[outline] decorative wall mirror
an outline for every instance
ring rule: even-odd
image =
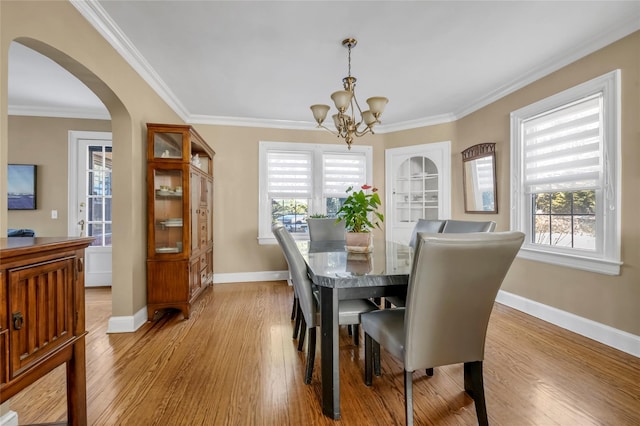
[[[496,170],[495,143],[482,143],[468,148],[462,152],[463,166],[463,180],[465,213],[498,213],[496,182]]]

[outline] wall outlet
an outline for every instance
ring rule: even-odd
[[[56,210],[51,210],[51,218],[53,219],[57,219],[58,217],[58,211]]]

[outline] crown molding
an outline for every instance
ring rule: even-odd
[[[182,119],[186,121],[189,115],[188,111],[180,101],[116,24],[96,0],[68,0],[81,14],[107,41],[125,60],[151,87]]]
[[[107,110],[99,110],[83,108],[40,107],[20,106],[16,106],[8,105],[8,116],[23,116],[46,117],[81,119],[111,120],[111,116]]]
[[[186,122],[190,124],[201,124],[218,125],[231,126],[254,127],[295,130],[317,130],[315,123],[301,121],[281,120],[235,117],[218,116],[196,115],[191,115],[187,118]]]

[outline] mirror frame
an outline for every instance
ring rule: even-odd
[[[463,171],[463,186],[465,213],[498,214],[497,184],[496,171],[496,162],[495,143],[482,143],[470,147],[462,151]],[[491,157],[492,163],[493,197],[493,210],[478,210],[468,202],[468,199],[476,195],[475,193],[468,193],[468,188],[473,189],[477,188],[467,185],[467,180],[471,178],[467,176],[467,164],[486,157]]]

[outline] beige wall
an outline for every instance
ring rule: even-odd
[[[8,151],[8,163],[37,164],[37,210],[8,210],[8,228],[33,228],[37,236],[67,236],[68,210],[68,134],[70,130],[111,132],[111,122],[103,120],[90,120],[55,118],[9,116],[8,123],[9,146]],[[51,210],[57,210],[59,219],[51,219]]]
[[[623,267],[621,276],[612,277],[517,259],[504,285],[505,290],[640,336],[640,311],[636,306],[640,296],[640,222],[633,217],[640,208],[637,189],[640,185],[639,119],[640,33],[636,33],[455,122],[364,138],[356,143],[374,146],[374,184],[379,187],[384,200],[384,149],[447,140],[452,141],[452,214],[454,218],[491,219],[498,223],[498,230],[509,229],[509,113],[513,110],[616,68],[623,69],[623,182],[622,195]],[[177,123],[181,120],[140,78],[89,24],[67,2],[15,2],[1,1],[0,6],[1,39],[0,150],[0,211],[6,211],[6,160],[8,151],[6,93],[6,65],[9,43],[17,37],[27,37],[39,40],[60,50],[86,68],[87,73],[76,72],[103,100],[111,112],[114,137],[114,185],[119,192],[114,202],[114,315],[132,315],[145,305],[144,123],[148,121]],[[285,269],[284,261],[276,246],[260,246],[257,241],[258,205],[258,141],[277,141],[335,143],[335,138],[323,132],[197,125],[197,129],[215,150],[215,273],[275,271]],[[499,213],[495,215],[467,215],[463,213],[461,150],[481,142],[497,142],[498,192]],[[6,219],[0,219],[0,231],[4,232],[7,225]],[[57,54],[35,44],[44,54]]]

